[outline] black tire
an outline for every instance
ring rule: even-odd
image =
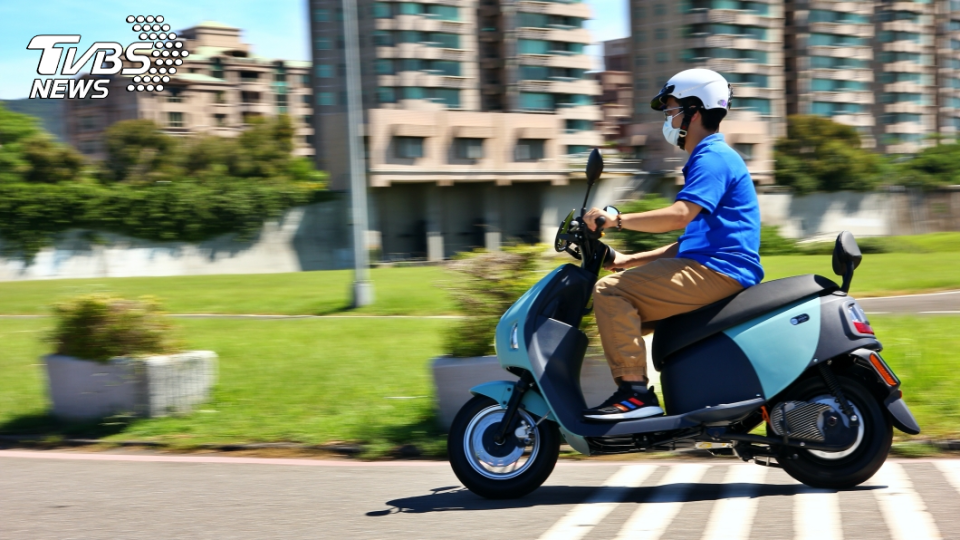
[[[531,461],[517,476],[501,479],[491,478],[483,475],[471,463],[465,438],[468,429],[475,418],[496,413],[490,411],[491,407],[499,407],[497,402],[485,396],[476,396],[464,405],[458,413],[452,424],[448,440],[448,454],[451,466],[458,479],[473,493],[489,499],[508,499],[522,497],[540,487],[552,472],[559,456],[560,436],[557,425],[550,421],[544,421],[532,429],[531,433],[539,442],[539,446]],[[504,444],[512,445],[515,450],[521,443],[512,433]],[[492,432],[500,423],[496,423],[489,426],[484,432]]]
[[[850,489],[864,482],[873,476],[883,464],[891,447],[893,434],[891,424],[873,395],[859,381],[838,375],[838,380],[845,396],[860,412],[864,432],[861,441],[850,454],[840,458],[825,459],[808,450],[792,447],[782,447],[778,462],[791,477],[808,486],[826,489]],[[807,401],[816,397],[831,394],[820,376],[814,376],[801,381],[793,388],[787,390],[781,401]],[[768,435],[777,438],[768,425]]]

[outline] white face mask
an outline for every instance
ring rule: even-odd
[[[681,135],[686,135],[686,132],[680,128],[674,128],[672,125],[673,120],[676,116],[665,119],[662,129],[663,136],[669,144],[676,146]]]

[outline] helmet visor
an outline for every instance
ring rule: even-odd
[[[674,85],[665,85],[657,95],[651,100],[650,105],[653,110],[660,111],[664,110],[666,107],[666,98],[674,91],[675,87]]]

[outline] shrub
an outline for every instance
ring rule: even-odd
[[[780,235],[778,226],[773,226],[761,225],[760,251],[760,255],[785,255],[797,253],[798,249],[795,241],[784,237]]]
[[[510,247],[500,252],[488,252],[481,250],[460,254],[450,267],[457,276],[447,287],[464,318],[447,332],[444,339],[445,351],[453,357],[473,357],[491,354],[494,349],[495,330],[501,316],[536,280],[537,259],[544,248],[533,246]]]
[[[56,325],[50,339],[55,345],[57,354],[103,362],[115,357],[138,357],[179,352],[181,348],[172,335],[172,326],[165,316],[156,300],[149,297],[142,297],[138,300],[131,300],[100,294],[93,294],[78,297],[54,306]]]

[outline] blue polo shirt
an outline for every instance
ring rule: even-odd
[[[687,226],[679,241],[678,257],[693,259],[710,268],[736,280],[746,288],[762,281],[764,275],[759,256],[760,228],[760,214],[756,193],[748,170],[741,156],[727,145],[722,134],[717,133],[704,138],[693,151],[683,171],[685,184],[676,198],[697,204],[703,209]]]

